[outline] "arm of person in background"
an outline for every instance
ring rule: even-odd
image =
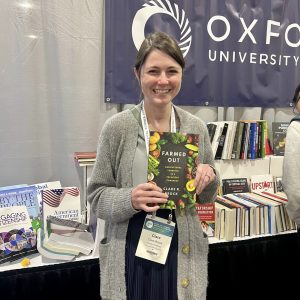
[[[298,227],[300,226],[300,121],[293,121],[288,128],[287,133],[284,158],[283,165],[283,179],[282,181],[284,190],[287,195],[288,199],[287,210],[289,215],[292,220],[296,222]]]

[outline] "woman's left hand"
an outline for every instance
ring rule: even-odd
[[[196,175],[195,179],[194,184],[196,188],[196,193],[199,194],[212,182],[215,181],[216,177],[216,176],[212,167],[208,164],[203,164],[199,163],[197,167]]]

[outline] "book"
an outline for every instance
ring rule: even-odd
[[[37,234],[37,249],[40,254],[44,257],[54,260],[68,261],[72,260],[75,258],[75,254],[64,251],[59,251],[61,252],[55,251],[55,248],[52,248],[45,243],[45,237],[43,228],[39,228]]]
[[[37,245],[36,234],[32,227],[31,220],[29,216],[27,208],[24,204],[20,206],[12,206],[0,208],[0,265],[6,262],[15,260],[20,258],[37,252]]]
[[[69,246],[73,248],[83,254],[88,255],[94,248],[94,240],[92,235],[89,231],[89,226],[85,224],[78,222],[70,220],[62,219],[51,216],[49,216],[47,220],[47,224],[49,236],[48,241],[53,241],[57,243]]]
[[[78,160],[87,159],[91,160],[96,158],[96,151],[93,151],[89,152],[74,152],[74,159]]]
[[[232,178],[228,179],[222,179],[222,189],[223,195],[229,194],[232,193],[238,193],[249,192],[249,188],[247,178]]]
[[[23,186],[0,190],[0,208],[15,206],[20,206],[25,205],[28,211],[29,216],[31,220],[33,230],[36,232],[41,225],[41,218],[38,200],[36,187],[33,185],[29,185],[27,186]]]
[[[273,154],[276,156],[284,156],[285,146],[286,135],[288,126],[289,126],[289,122],[273,122],[272,125],[273,148]]]
[[[221,228],[220,229],[220,237],[221,239],[225,239],[227,241],[232,241],[234,237],[236,225],[236,210],[225,205],[223,203],[216,200],[215,205],[217,209],[221,209],[224,210],[224,218],[220,223]]]
[[[196,203],[195,207],[201,224],[202,229],[205,234],[205,235],[209,237],[214,236],[215,226],[215,204],[213,203]]]
[[[284,192],[282,181],[282,176],[274,176],[274,192],[276,193],[280,192]]]
[[[161,208],[173,209],[178,208],[182,209],[185,207],[194,207],[196,202],[196,190],[194,183],[197,167],[199,135],[195,134],[190,134],[150,131],[150,140],[148,160],[148,182],[159,186],[163,191],[169,195],[168,202],[165,204],[161,205]]]
[[[50,189],[61,188],[61,184],[60,181],[50,181],[52,182],[47,182],[37,183],[33,185],[36,187],[38,201],[39,205],[40,215],[42,215],[42,190],[47,188]]]
[[[258,191],[263,191],[274,192],[274,185],[273,176],[270,174],[263,174],[261,175],[254,175],[250,176],[250,190],[251,192]]]
[[[217,126],[216,124],[212,123],[208,123],[207,126],[208,131],[210,139],[211,144],[212,143],[215,133]]]
[[[226,122],[224,122],[221,135],[219,139],[217,150],[215,155],[215,159],[221,159],[224,148],[225,143],[227,134],[229,124]]]
[[[80,190],[76,187],[62,187],[64,188],[52,189],[42,189],[42,203],[43,227],[45,236],[48,237],[47,235],[48,230],[47,223],[47,219],[50,215],[58,218],[71,220],[80,222],[82,217],[81,212]]]

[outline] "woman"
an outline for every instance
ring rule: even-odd
[[[300,115],[300,83],[296,89],[294,95],[293,101],[294,107],[294,111],[297,115],[291,122],[288,128],[287,132],[283,165],[283,188],[288,198],[287,210],[289,215],[292,220],[296,222],[299,229],[300,227],[300,184],[299,186],[300,178]]]
[[[149,137],[149,131],[154,130],[161,132],[176,131],[199,134],[199,161],[194,184],[202,202],[212,202],[215,198],[219,182],[219,178],[214,169],[214,161],[206,125],[198,118],[172,104],[173,100],[180,91],[183,71],[185,64],[182,53],[175,40],[166,34],[158,32],[147,36],[138,51],[134,71],[143,95],[143,101],[132,109],[116,114],[105,123],[99,138],[96,161],[88,187],[88,199],[99,218],[106,220],[105,237],[101,242],[99,251],[101,276],[101,299],[206,299],[208,239],[204,237],[198,217],[194,209],[185,209],[184,213],[179,214],[178,210],[172,210],[172,221],[176,223],[166,263],[160,264],[135,256],[136,249],[147,213],[156,213],[157,217],[168,219],[169,210],[159,209],[159,205],[166,203],[168,197],[161,188],[147,182],[147,148]]]

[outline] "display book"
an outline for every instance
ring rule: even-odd
[[[0,190],[0,212],[1,216],[0,227],[0,242],[1,246],[0,251],[0,264],[15,260],[27,255],[37,252],[36,239],[36,233],[40,225],[40,213],[37,192],[37,188],[33,185],[22,184],[13,186],[2,187]]]
[[[285,148],[285,143],[287,131],[287,129],[290,123],[288,122],[273,122],[272,125],[273,148],[273,154],[276,156],[284,156]]]
[[[169,196],[167,203],[160,205],[161,208],[166,209],[179,209],[181,213],[185,207],[190,208],[195,207],[196,201],[196,190],[194,183],[197,167],[197,161],[199,146],[199,135],[197,134],[164,132],[150,131],[148,162],[148,182],[158,186]]]
[[[235,237],[253,236],[265,234],[276,234],[282,232],[296,229],[296,224],[289,217],[286,210],[286,205],[288,201],[286,196],[283,192],[278,193],[263,191],[257,191],[255,192],[239,193],[227,194],[222,196],[218,194],[216,201],[216,237],[222,237],[228,240],[232,240],[233,236],[224,237],[225,231],[230,231],[232,233],[232,223],[234,228],[233,235]],[[218,216],[218,210],[223,209],[222,214],[226,215],[225,216],[222,221],[222,216]],[[217,234],[217,224],[221,233]],[[224,221],[227,219],[230,225]],[[227,212],[231,210],[231,214]]]
[[[50,259],[70,261],[80,254],[88,255],[94,249],[94,241],[92,235],[89,231],[89,227],[85,224],[81,223],[82,216],[81,211],[80,190],[76,187],[64,187],[56,189],[46,189],[42,190],[42,227],[38,230],[37,249],[41,255]]]

